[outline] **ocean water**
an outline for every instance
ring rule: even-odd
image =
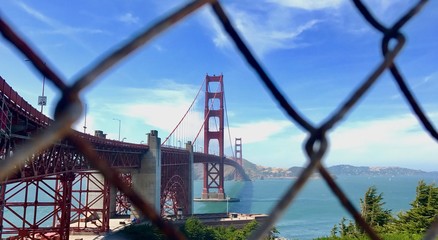
[[[342,218],[352,219],[349,213],[344,210],[338,200],[332,193],[323,179],[311,179],[297,197],[275,226],[280,231],[280,236],[290,239],[302,239],[306,240],[329,235],[334,225],[339,223]],[[392,210],[393,214],[410,209],[410,203],[415,199],[415,192],[418,181],[423,179],[428,183],[437,182],[437,178],[426,176],[401,176],[397,177],[379,176],[339,176],[336,181],[359,211],[360,207],[360,200],[370,186],[376,186],[378,193],[383,192],[384,207]],[[282,197],[287,188],[296,180],[293,179],[268,179],[249,182],[225,181],[225,189],[228,196],[240,198],[240,202],[228,203],[229,212],[256,213],[263,213],[268,214],[273,207]],[[226,212],[227,202],[216,203],[194,202],[195,213],[209,213]],[[194,181],[194,187],[195,197],[199,197],[202,189],[202,181]]]

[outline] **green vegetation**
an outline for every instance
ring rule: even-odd
[[[199,219],[190,216],[180,228],[180,230],[188,239],[199,240],[243,240],[248,238],[252,231],[257,228],[258,224],[255,220],[247,224],[241,229],[237,229],[234,227],[212,227],[204,225]],[[158,240],[167,239],[156,227],[149,224],[144,224],[140,225],[131,225],[116,233],[114,236],[129,239],[149,239]],[[279,232],[274,228],[266,239],[274,239],[277,237]]]
[[[360,199],[361,214],[366,222],[385,240],[411,240],[422,239],[422,237],[438,214],[438,188],[433,184],[428,185],[424,181],[420,181],[416,189],[416,195],[415,200],[410,204],[412,208],[405,212],[398,213],[397,216],[392,216],[390,210],[383,208],[383,193],[378,194],[375,186],[370,187],[365,194],[364,199]],[[341,222],[334,226],[329,237],[317,238],[323,240],[370,239],[359,226],[351,221],[347,221],[347,219],[342,218]]]

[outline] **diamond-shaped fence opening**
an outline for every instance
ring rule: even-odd
[[[22,166],[26,164],[22,159],[28,159],[34,153],[50,148],[53,142],[59,139],[65,139],[78,149],[85,158],[90,160],[96,169],[113,185],[126,195],[130,200],[142,213],[146,217],[171,239],[180,239],[184,237],[177,230],[162,220],[148,204],[121,179],[119,173],[98,156],[89,143],[80,138],[71,131],[72,124],[80,117],[82,109],[82,103],[79,97],[79,92],[94,82],[96,78],[122,60],[135,50],[143,46],[176,23],[183,20],[190,14],[198,10],[205,5],[210,5],[228,35],[247,62],[249,68],[252,68],[283,111],[297,124],[308,133],[309,137],[305,143],[305,151],[309,160],[305,169],[276,205],[265,222],[252,234],[251,239],[257,239],[267,233],[285,211],[292,203],[313,172],[318,171],[346,210],[352,215],[354,219],[368,235],[371,239],[380,239],[374,230],[367,224],[330,175],[321,161],[328,149],[327,140],[329,130],[343,119],[374,84],[384,71],[389,70],[393,78],[412,109],[413,114],[417,116],[427,133],[438,141],[438,134],[414,97],[399,71],[394,59],[403,47],[405,42],[405,37],[400,31],[409,20],[418,13],[427,1],[423,0],[419,1],[403,16],[393,26],[384,26],[376,20],[360,0],[353,0],[356,7],[369,24],[382,34],[382,58],[378,65],[351,95],[347,100],[339,105],[338,110],[331,115],[325,122],[317,126],[305,120],[289,102],[273,82],[271,78],[244,43],[219,2],[212,0],[199,0],[188,3],[169,15],[164,17],[120,47],[110,50],[105,57],[76,79],[72,85],[67,85],[65,80],[44,63],[42,56],[38,55],[21,37],[17,35],[7,22],[0,16],[0,30],[4,38],[30,60],[36,69],[55,85],[62,94],[55,112],[55,120],[31,142],[26,143],[19,153],[1,161],[0,179],[5,179],[11,174],[16,166]],[[438,224],[436,220],[426,234],[425,239],[434,239]]]

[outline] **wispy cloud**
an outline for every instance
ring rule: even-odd
[[[262,9],[258,9],[256,14],[250,9],[242,8],[238,6],[231,5],[226,8],[235,26],[241,34],[243,38],[247,41],[255,52],[260,56],[267,54],[274,51],[294,48],[298,47],[307,46],[306,42],[300,40],[300,36],[307,31],[316,27],[321,20],[315,19],[309,19],[297,21],[292,21],[293,17],[291,14],[277,7]],[[202,21],[205,26],[212,30],[214,35],[213,40],[216,46],[222,48],[231,46],[230,41],[215,18],[211,13],[204,11],[202,15],[203,19]]]
[[[135,16],[131,13],[126,13],[124,14],[119,16],[118,19],[120,21],[126,24],[137,24],[139,21],[139,17]]]
[[[158,51],[161,52],[166,51],[166,47],[165,49],[162,45],[157,44],[153,44],[152,47]]]
[[[429,90],[429,85],[438,83],[438,72],[434,72],[422,78],[421,78],[411,86],[410,87],[411,90],[415,90],[419,88],[423,88],[424,89],[426,85],[427,90],[428,88]],[[391,96],[391,99],[399,99],[402,95],[399,93]]]
[[[268,2],[275,3],[283,6],[308,10],[315,10],[331,8],[338,8],[341,4],[345,2],[345,0],[326,0],[322,1],[318,0],[268,0]]]
[[[100,29],[88,28],[79,27],[79,28],[69,26],[59,22],[54,19],[50,18],[38,11],[34,9],[22,2],[17,2],[18,6],[20,6],[23,10],[36,19],[46,24],[52,28],[52,31],[43,31],[46,33],[62,34],[71,36],[74,34],[80,33],[97,34],[105,33],[106,32]]]
[[[69,26],[49,17],[34,9],[28,5],[22,2],[18,1],[16,3],[21,9],[34,18],[43,23],[44,23],[52,29],[48,30],[41,30],[37,33],[50,34],[57,34],[65,36],[69,38],[84,48],[89,50],[91,52],[95,51],[87,45],[83,41],[77,34],[108,34],[108,32],[100,29],[84,27],[75,27]]]

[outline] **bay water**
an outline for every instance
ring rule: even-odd
[[[353,219],[341,205],[339,201],[329,188],[323,179],[316,178],[309,180],[279,221],[275,225],[281,236],[287,239],[302,239],[306,240],[329,235],[334,225],[339,223],[342,218]],[[213,213],[226,212],[228,207],[228,212],[251,213],[261,213],[268,214],[295,180],[296,179],[266,179],[248,182],[230,181],[225,181],[225,191],[228,196],[239,198],[240,202],[224,202],[216,203],[194,202],[195,213]],[[360,201],[369,187],[376,186],[378,193],[383,192],[384,208],[391,209],[393,214],[410,209],[410,204],[415,198],[416,187],[419,181],[423,179],[427,183],[435,183],[438,178],[427,175],[420,176],[338,176],[335,180],[359,211],[360,209]],[[194,182],[194,191],[195,197],[200,197],[202,189],[202,181],[198,180]]]

